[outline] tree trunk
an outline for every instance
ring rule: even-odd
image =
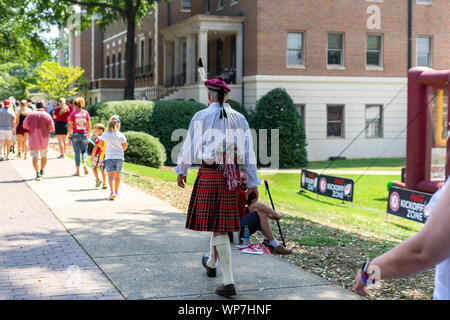
[[[126,81],[124,93],[124,100],[134,100],[135,84],[135,62],[136,58],[135,47],[136,21],[136,15],[128,15],[127,20],[127,32],[126,53],[125,57],[126,61],[125,66],[125,81]]]

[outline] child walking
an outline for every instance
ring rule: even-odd
[[[105,143],[102,139],[102,135],[104,134],[105,128],[104,124],[99,123],[94,126],[94,132],[96,136],[95,143],[91,156],[92,167],[93,173],[96,179],[95,186],[97,188],[103,183],[102,189],[107,189],[106,179],[104,154],[105,156],[105,147],[104,149]],[[98,169],[100,169],[102,176],[102,180],[99,180]]]
[[[118,191],[120,183],[120,173],[121,173],[124,160],[124,151],[126,151],[128,147],[127,141],[125,135],[120,132],[121,123],[118,115],[115,115],[110,118],[107,128],[107,132],[103,134],[102,138],[105,142],[105,165],[108,176],[108,180],[111,192],[110,196],[110,200],[114,200],[119,195]]]

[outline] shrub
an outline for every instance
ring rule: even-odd
[[[206,107],[205,105],[196,102],[168,100],[166,101],[118,101],[104,102],[93,105],[88,108],[89,113],[93,119],[106,125],[110,117],[115,114],[119,115],[121,119],[121,131],[125,132],[128,131],[145,132],[159,139],[166,151],[167,164],[173,164],[171,161],[171,152],[173,147],[177,145],[179,141],[172,142],[171,137],[174,130],[179,129],[188,129],[191,119],[195,113]]]
[[[170,100],[168,101],[156,101],[155,104],[152,115],[149,121],[149,128],[148,133],[160,139],[166,150],[167,156],[167,162],[165,163],[172,165],[171,156],[172,149],[182,141],[171,141],[172,133],[177,129],[188,129],[191,120],[195,113],[205,108],[206,106],[197,102],[185,101],[176,101]]]
[[[126,161],[131,163],[143,165],[156,168],[160,168],[165,163],[166,159],[166,153],[164,147],[158,139],[148,134],[141,132],[137,132],[129,131],[124,133],[127,139],[128,143],[128,148],[125,152]]]
[[[106,125],[112,115],[118,114],[122,123],[121,131],[140,131],[150,133],[148,130],[150,124],[149,122],[154,106],[154,102],[148,101],[112,101],[108,102],[104,102],[90,106],[88,110],[91,116]]]
[[[248,120],[249,120],[249,116],[248,112],[245,107],[244,107],[239,103],[233,100],[227,100],[227,102],[234,110],[239,112]]]
[[[304,128],[301,124],[301,119],[291,98],[284,88],[278,88],[269,92],[258,101],[256,111],[252,122],[254,129],[269,129],[279,129],[280,165],[281,168],[303,167],[307,165],[306,136]],[[269,132],[268,143],[268,150],[271,150],[270,145],[270,134]]]

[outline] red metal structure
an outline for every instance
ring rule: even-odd
[[[450,70],[438,71],[427,68],[417,67],[411,69],[408,74],[408,119],[406,173],[406,188],[429,193],[435,193],[443,184],[450,174],[450,141],[448,137],[450,133],[450,115],[448,111],[450,86]]]

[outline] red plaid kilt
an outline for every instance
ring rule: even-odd
[[[95,169],[100,168],[102,171],[105,170],[105,162],[104,158],[102,159],[100,159],[100,155],[99,154],[95,154],[97,155],[94,155],[92,166],[92,169]]]
[[[214,169],[204,168],[200,168],[198,174],[193,190],[189,206],[186,224],[187,229],[198,231],[221,232],[229,232],[240,231],[240,218],[238,201],[239,195],[237,187],[234,191],[229,191],[227,187],[227,182],[222,171]]]

